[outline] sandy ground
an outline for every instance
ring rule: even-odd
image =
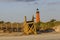
[[[60,33],[44,33],[42,34],[37,35],[33,35],[21,36],[6,36],[7,34],[4,36],[0,36],[0,40],[60,40]]]

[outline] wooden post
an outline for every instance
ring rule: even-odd
[[[32,21],[34,22],[34,14],[32,17]]]
[[[24,18],[24,22],[26,22],[27,18],[26,20],[26,15]]]
[[[13,33],[13,27],[11,22],[11,29]]]
[[[17,33],[18,31],[18,22],[17,24]]]
[[[2,23],[1,25],[1,30],[2,28]]]

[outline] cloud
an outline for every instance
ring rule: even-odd
[[[26,2],[33,2],[37,0],[0,0],[1,1],[15,1]]]
[[[34,0],[17,0],[15,1],[20,1],[29,2],[36,1]]]
[[[60,2],[50,2],[52,3],[48,3],[48,5],[53,5],[60,4]]]

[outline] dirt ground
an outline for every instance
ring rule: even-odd
[[[12,33],[12,34],[8,35],[8,33],[5,33],[5,34],[3,33],[3,34],[2,33],[0,34],[0,40],[60,40],[60,33],[53,32],[53,33],[42,33],[42,34],[38,34],[38,35],[23,35],[23,36],[19,36],[20,33],[18,33],[18,35],[16,35],[17,33]],[[1,34],[2,34],[2,35]],[[4,34],[4,35],[3,34]],[[15,36],[14,36],[15,35]]]

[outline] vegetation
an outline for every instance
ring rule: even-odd
[[[55,19],[51,19],[50,21],[46,22],[40,22],[40,24],[38,23],[40,25],[39,28],[38,26],[39,30],[43,30],[54,29],[52,28],[58,25],[60,25],[60,21],[56,21]]]
[[[36,23],[37,29],[42,30],[54,29],[52,28],[58,25],[60,25],[60,21],[56,21],[55,19],[51,19],[50,21],[46,22],[42,22]],[[19,27],[22,31],[23,25],[23,23],[19,23],[15,22],[14,23],[8,22],[0,21],[0,30],[1,28],[1,27],[5,27],[10,28],[12,23],[12,27],[18,28],[16,27]]]

